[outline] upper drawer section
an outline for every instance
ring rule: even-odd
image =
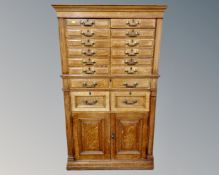
[[[156,22],[156,20],[154,19],[111,19],[111,28],[155,28]]]
[[[100,28],[109,28],[110,26],[110,20],[106,19],[66,19],[66,24],[70,26],[81,27],[85,27]]]

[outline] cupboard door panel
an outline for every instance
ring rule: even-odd
[[[139,159],[146,158],[146,154],[147,136],[147,125],[148,113],[118,113],[112,115],[111,124],[112,122],[112,129],[111,127],[113,139],[112,140],[112,158],[115,159]]]
[[[86,159],[109,159],[110,157],[110,124],[109,126],[110,121],[109,114],[99,113],[73,113],[73,130],[75,145],[75,157],[77,160]]]

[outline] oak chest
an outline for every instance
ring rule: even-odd
[[[63,85],[68,149],[68,158],[67,169],[153,169],[154,165],[153,158],[153,146],[155,115],[156,97],[157,91],[158,67],[160,52],[160,43],[163,15],[166,5],[53,5],[57,13],[59,26]]]

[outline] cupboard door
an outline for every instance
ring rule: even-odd
[[[145,159],[146,157],[146,150],[147,146],[146,146],[148,141],[147,128],[148,113],[115,113],[117,114],[112,114],[111,122],[112,128],[111,127],[112,148],[112,158],[115,159]]]
[[[89,159],[110,159],[110,121],[109,114],[99,113],[73,113],[73,135],[75,143],[75,156],[76,160]]]

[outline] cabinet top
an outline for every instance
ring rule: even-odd
[[[56,11],[58,17],[64,17],[62,18],[72,17],[76,18],[83,17],[87,17],[106,18],[110,17],[117,18],[124,18],[133,17],[135,12],[137,18],[138,16],[137,12],[139,12],[139,17],[146,18],[162,18],[163,14],[167,7],[167,5],[163,5],[159,4],[155,5],[149,4],[151,5],[104,5],[84,4],[85,5],[79,4],[53,4],[52,6]],[[140,15],[141,12],[142,15]]]

